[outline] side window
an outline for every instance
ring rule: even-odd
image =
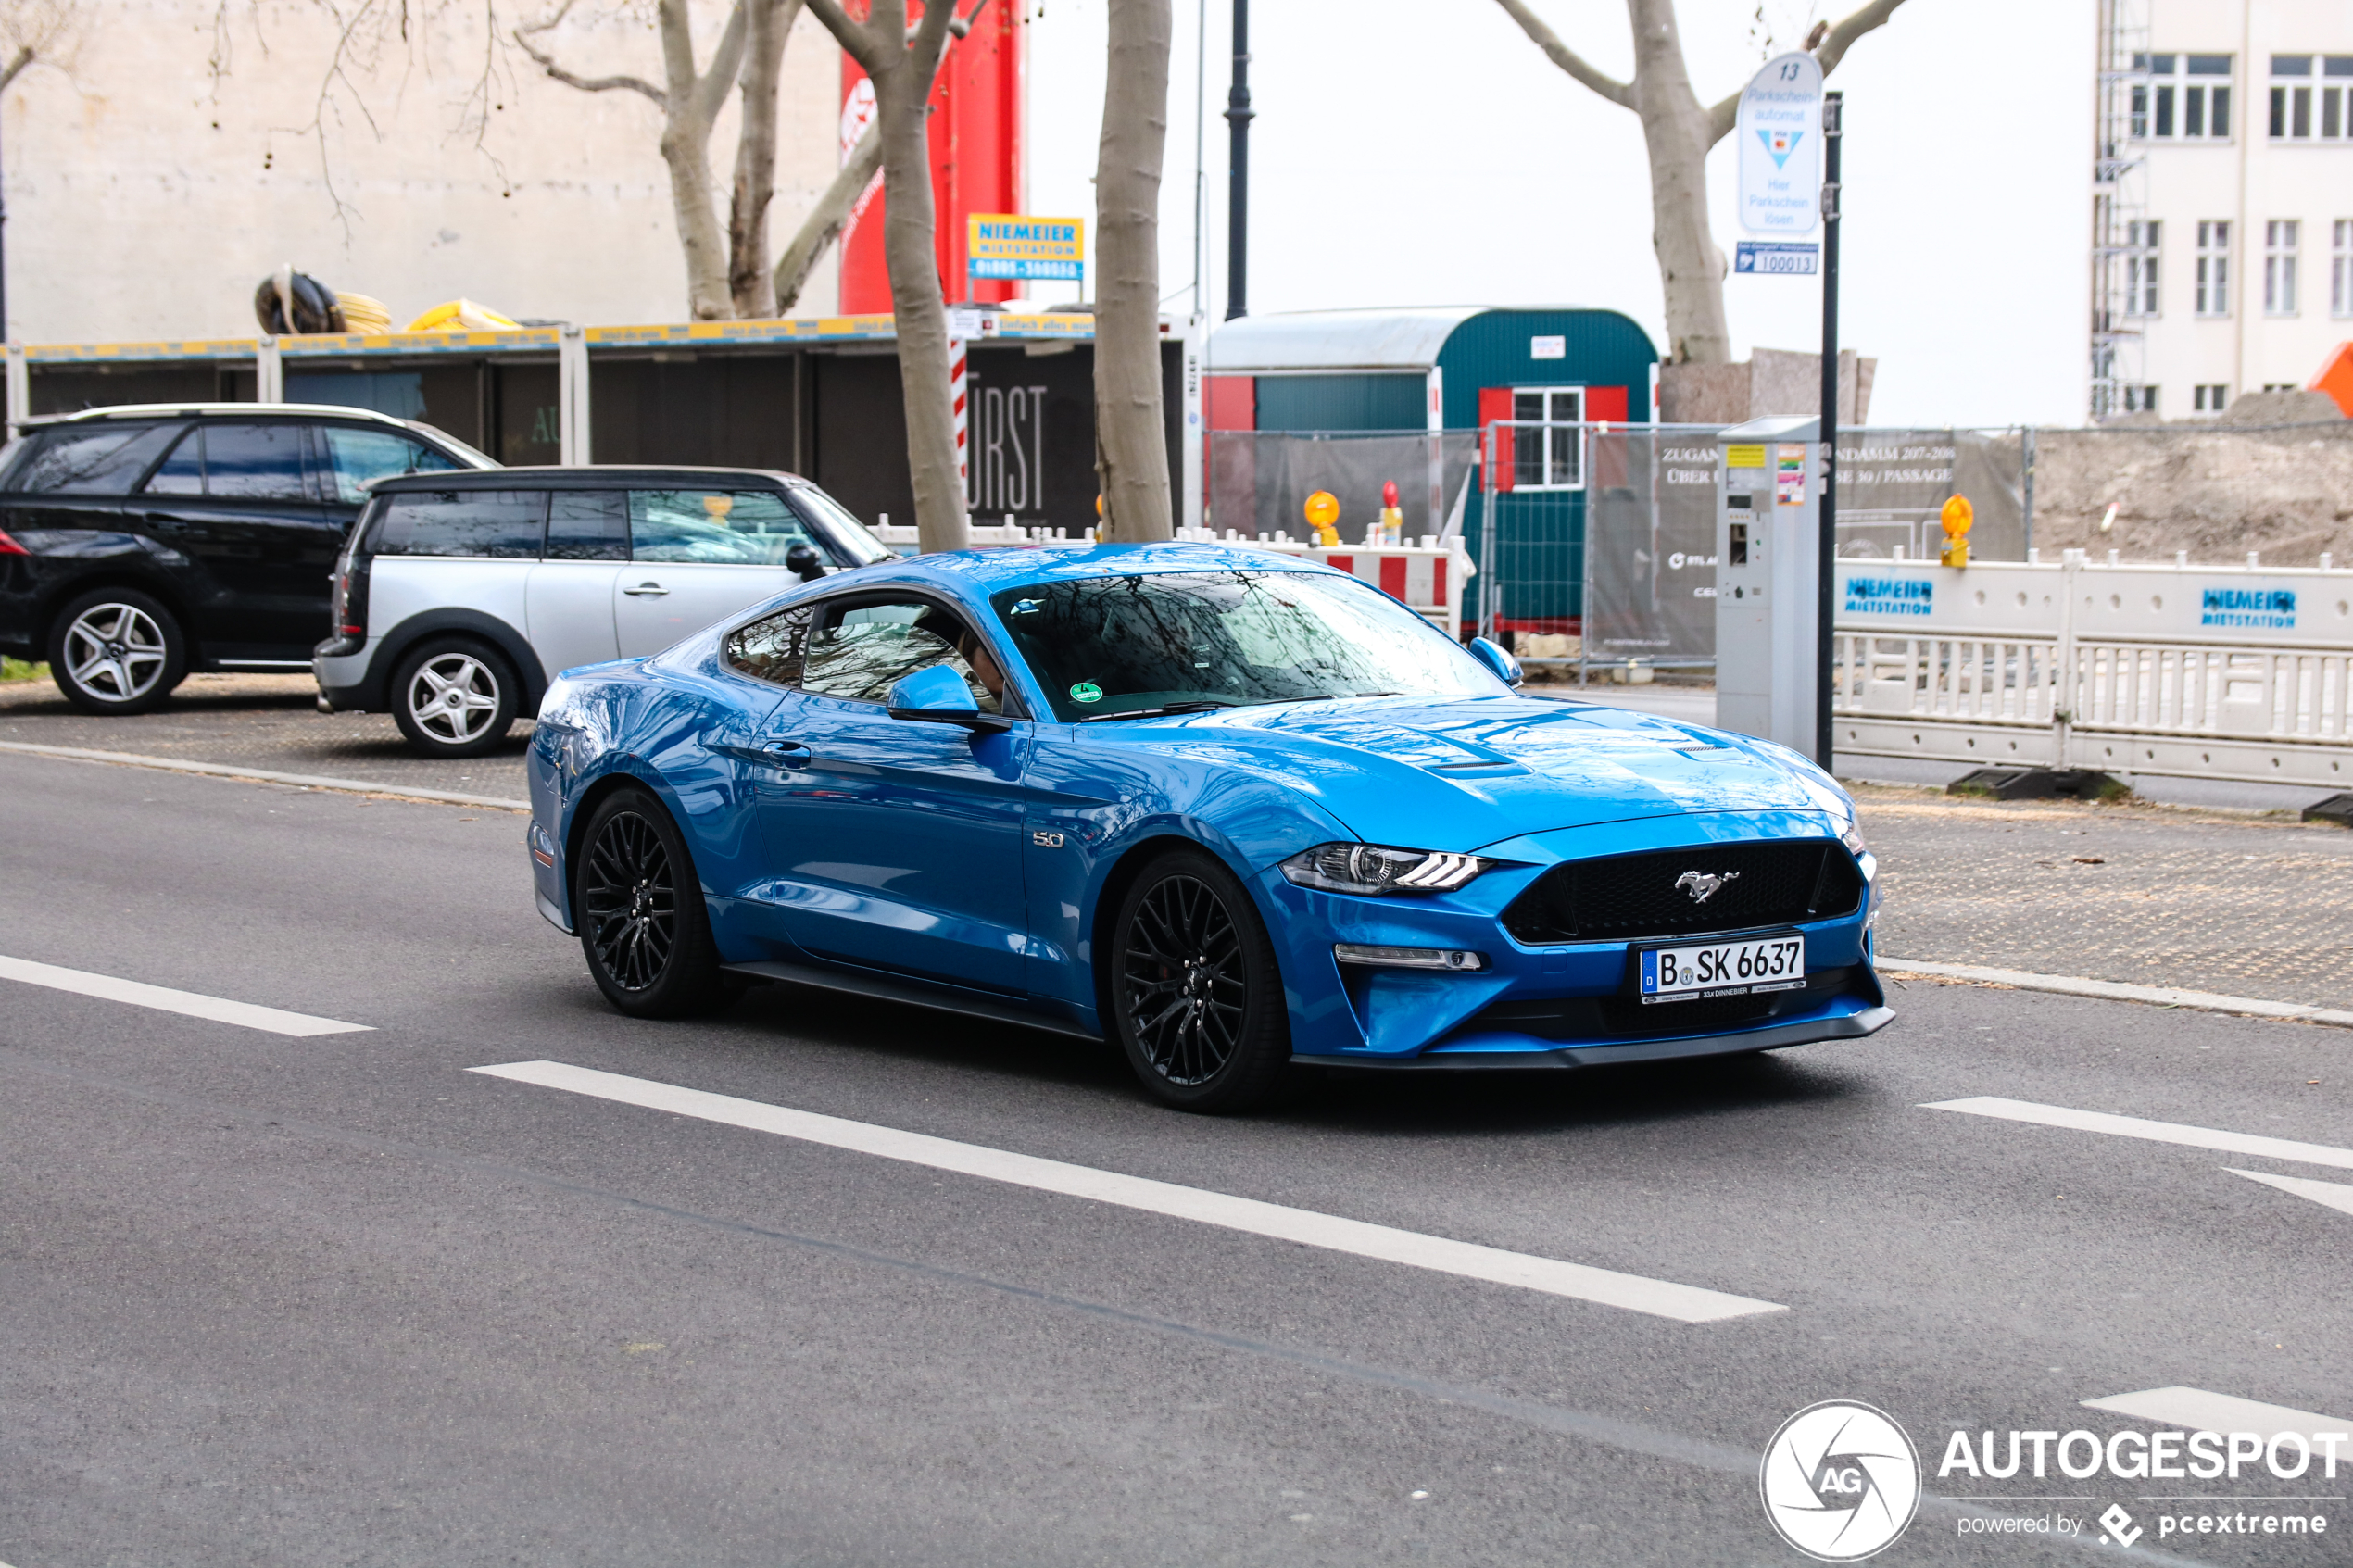
[[[402,491],[388,497],[371,545],[378,556],[449,557],[538,559],[547,493],[524,490],[485,490],[471,492]]]
[[[768,565],[782,566],[791,546],[807,542],[823,551],[801,519],[774,492],[630,491],[628,498],[632,558],[640,562]]]
[[[546,554],[549,560],[629,560],[631,554],[631,528],[626,492],[613,491],[555,492],[550,498]]]
[[[145,493],[155,495],[196,495],[203,494],[203,426],[191,426],[144,486]]]
[[[126,495],[181,428],[170,425],[125,424],[109,421],[93,426],[69,427],[44,433],[15,484],[19,490],[43,494]]]
[[[885,700],[892,684],[908,674],[944,663],[964,678],[981,712],[999,713],[1004,682],[994,659],[956,617],[923,600],[869,601],[832,610],[808,640],[800,682],[805,690],[825,696],[879,703]]]
[[[333,499],[346,505],[359,506],[367,499],[366,485],[377,480],[402,473],[452,470],[458,466],[441,453],[394,432],[332,424],[315,427],[323,444]]]
[[[774,614],[738,629],[726,639],[724,659],[733,668],[754,678],[786,685],[799,684],[802,676],[809,630],[816,617],[816,606],[801,606]]]
[[[207,494],[219,498],[298,500],[307,498],[303,474],[303,428],[294,423],[244,424],[215,423],[206,426],[204,446]]]

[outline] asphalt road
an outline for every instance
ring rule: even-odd
[[[1797,1563],[1759,1507],[1755,1458],[1787,1416],[1827,1398],[1869,1400],[1910,1432],[1938,1499],[2025,1493],[1964,1508],[1932,1499],[1881,1562],[2071,1562],[2113,1549],[1961,1529],[1964,1519],[2092,1517],[2115,1500],[2150,1525],[2160,1482],[1935,1476],[1949,1432],[2144,1428],[2080,1401],[2175,1386],[2353,1418],[2353,1340],[2344,1267],[2353,1214],[2233,1172],[2344,1184],[2343,1166],[1925,1108],[1983,1096],[2345,1148],[2353,1144],[2353,1032],[1965,985],[1913,985],[1877,1039],[1713,1064],[1450,1080],[1337,1076],[1284,1113],[1227,1122],[1151,1108],[1107,1052],[1051,1035],[771,987],[713,1022],[640,1024],[606,1010],[569,943],[532,913],[520,816],[0,754],[0,955],[371,1026],[301,1038],[0,977],[0,1560],[19,1568],[327,1564]],[[1696,1323],[1310,1246],[467,1071],[549,1060],[1755,1298],[1785,1309]],[[2159,1561],[2311,1564],[2353,1561],[2353,1465],[2336,1477],[2173,1485],[2171,1491],[2325,1500],[2185,1506],[2325,1514],[2327,1537],[2168,1539]]]

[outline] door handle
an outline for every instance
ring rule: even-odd
[[[807,766],[813,758],[810,746],[797,741],[782,740],[766,742],[761,749],[766,758],[780,766],[790,769],[799,769]]]
[[[632,587],[625,587],[622,590],[623,594],[633,596],[666,596],[669,591],[656,583],[649,581]]]

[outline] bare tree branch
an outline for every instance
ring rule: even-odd
[[[835,0],[807,0],[808,8],[835,38],[844,51],[871,76],[881,58],[881,51],[866,30],[849,17]]]
[[[0,69],[0,91],[4,91],[35,58],[34,51],[30,45],[20,48],[4,69]]]
[[[735,84],[741,65],[748,22],[748,0],[736,0],[720,40],[713,52],[709,70],[695,83],[686,110],[698,124],[716,118]],[[686,0],[665,0],[661,10],[667,16],[673,8],[683,22],[686,13]],[[690,37],[687,44],[686,69],[691,80],[692,64]]]
[[[1856,40],[1885,24],[1905,0],[1871,0],[1834,26],[1818,24],[1808,39],[1826,33],[1815,54],[1824,76],[1833,71]],[[1713,106],[1709,111],[1709,146],[1730,133],[1736,126],[1740,94],[1736,92]]]
[[[525,29],[517,29],[512,35],[520,47],[551,78],[564,84],[585,92],[626,90],[637,92],[666,110],[669,99],[663,90],[637,77],[626,75],[589,78],[580,77],[561,68],[553,57],[533,45],[525,36]]]
[[[1853,44],[1865,34],[1885,24],[1904,0],[1872,0],[1833,26],[1816,56],[1825,75],[1834,70]]]
[[[1499,0],[1500,5],[1557,67],[1604,98],[1621,107],[1634,107],[1633,86],[1604,75],[1571,50],[1541,19],[1536,16],[1524,0]]]

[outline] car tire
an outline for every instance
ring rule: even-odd
[[[574,864],[573,917],[590,974],[613,1008],[635,1018],[678,1018],[704,1015],[725,1009],[742,991],[723,973],[690,851],[666,808],[650,793],[633,786],[607,796],[590,815]]]
[[[1245,888],[1222,862],[1200,849],[1178,849],[1156,857],[1129,885],[1115,909],[1107,956],[1111,968],[1106,999],[1113,1032],[1145,1090],[1166,1106],[1203,1113],[1234,1113],[1265,1106],[1284,1089],[1290,1052],[1287,1002],[1276,956],[1263,922]]]
[[[510,660],[491,646],[469,637],[428,638],[405,653],[394,669],[387,694],[395,721],[415,754],[433,758],[461,759],[485,754],[499,746],[515,721],[521,684]]]
[[[187,674],[187,644],[177,618],[156,598],[136,590],[111,587],[84,594],[69,602],[53,621],[47,645],[53,680],[74,707],[93,714],[127,715],[149,711],[161,705]]]

